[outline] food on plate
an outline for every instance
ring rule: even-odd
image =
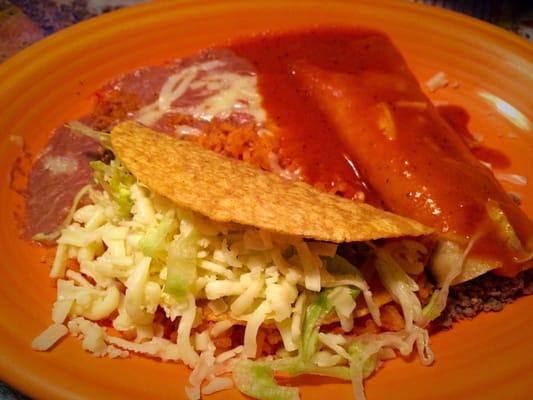
[[[98,356],[125,357],[134,352],[167,361],[181,361],[193,369],[185,392],[192,399],[235,386],[242,392],[257,399],[298,399],[298,389],[277,384],[275,375],[317,374],[352,381],[356,399],[364,399],[363,381],[387,359],[417,351],[424,366],[433,362],[428,333],[440,318],[452,315],[447,307],[448,292],[465,294],[453,286],[478,293],[480,278],[514,287],[531,275],[533,224],[502,188],[491,171],[472,155],[468,141],[451,128],[423,92],[398,51],[386,36],[369,30],[332,28],[255,37],[160,66],[141,69],[114,80],[97,93],[94,112],[57,129],[44,152],[38,157],[28,178],[27,231],[34,239],[57,248],[50,275],[57,281],[57,299],[52,310],[53,324],[34,340],[34,349],[47,350],[68,333],[83,338],[83,348]],[[502,294],[502,302],[525,290]],[[460,301],[451,308],[460,315]]]
[[[267,111],[280,125],[284,135],[299,138],[303,144],[307,135],[328,133],[340,145],[338,159],[345,161],[345,170],[352,164],[359,174],[351,178],[370,188],[382,202],[385,208],[420,221],[441,231],[442,242],[437,249],[432,265],[441,282],[449,272],[449,257],[458,257],[470,241],[474,242],[462,272],[456,271],[455,282],[473,278],[491,269],[497,269],[499,273],[511,276],[532,264],[533,238],[533,223],[503,189],[489,169],[477,160],[465,142],[439,115],[408,68],[401,55],[385,36],[372,34],[354,36],[350,31],[337,30],[320,33],[320,41],[315,34],[297,33],[276,41],[269,39],[247,42],[236,45],[236,52],[252,61],[257,66],[260,92]],[[321,143],[316,146],[314,157],[329,172],[332,167],[324,160],[326,153]],[[307,161],[306,150],[296,149],[295,156]],[[307,168],[309,163],[303,162],[301,168]]]
[[[159,135],[133,122],[126,122],[114,127],[111,137],[113,151],[133,175],[155,192],[168,198],[180,206],[190,209],[219,222],[233,222],[250,225],[273,232],[339,243],[370,240],[401,236],[414,236],[430,233],[431,230],[418,223],[364,204],[333,196],[315,189],[304,183],[289,181],[275,174],[264,173],[258,169],[203,149],[185,141],[178,142],[172,138]]]
[[[232,371],[235,384],[244,393],[257,398],[269,398],[271,392],[297,399],[297,389],[277,386],[272,379],[273,372],[326,375],[353,381],[357,398],[363,398],[363,378],[377,367],[382,358],[392,356],[392,347],[407,356],[415,344],[425,365],[433,361],[426,329],[434,304],[423,305],[415,294],[419,287],[415,280],[423,270],[423,258],[429,253],[424,243],[431,243],[431,237],[416,238],[434,231],[417,222],[367,205],[320,191],[305,183],[291,181],[184,141],[180,141],[129,121],[115,126],[110,135],[91,131],[115,157],[108,165],[98,160],[91,165],[104,192],[88,189],[90,203],[72,213],[72,222],[61,230],[51,276],[58,279],[58,297],[52,312],[53,324],[33,341],[34,349],[45,350],[69,332],[83,337],[84,348],[100,356],[123,357],[130,351],[187,364],[193,370],[187,392],[190,399],[233,384],[219,375]],[[356,254],[366,271],[360,270],[340,254],[340,243],[356,243]],[[370,327],[362,326],[363,336],[343,335],[354,329],[354,316],[367,316]],[[399,302],[404,318],[397,309],[382,313],[378,307],[392,298]],[[111,321],[114,332],[107,332],[93,321]],[[235,338],[227,332],[241,325],[242,338]],[[273,360],[248,361],[265,354]],[[319,332],[322,323],[330,326],[327,331]]]

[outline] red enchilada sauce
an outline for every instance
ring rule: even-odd
[[[310,182],[334,180],[339,177],[365,193],[365,200],[439,229],[445,236],[465,243],[475,235],[479,237],[470,255],[501,261],[504,266],[499,272],[508,275],[515,275],[524,266],[514,262],[533,249],[533,224],[498,183],[489,169],[480,164],[464,141],[441,117],[425,95],[400,54],[386,36],[372,31],[333,28],[273,36],[262,36],[230,46],[237,54],[250,60],[257,70],[259,90],[263,99],[263,105],[278,128],[283,155],[299,165],[304,178]],[[513,250],[502,237],[496,224],[488,217],[487,202],[492,199],[503,210],[525,249]]]

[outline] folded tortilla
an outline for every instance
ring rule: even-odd
[[[289,181],[273,173],[262,171],[243,162],[226,157],[188,142],[176,139],[144,127],[134,122],[125,122],[115,127],[111,133],[111,142],[115,153],[135,177],[153,191],[168,198],[180,206],[190,209],[219,222],[231,222],[248,225],[278,233],[325,241],[340,243],[431,234],[433,230],[413,220],[396,215],[368,205],[323,192],[305,183]]]

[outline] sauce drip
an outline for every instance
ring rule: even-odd
[[[330,28],[272,36],[261,36],[248,41],[232,44],[231,49],[255,65],[264,108],[279,130],[283,155],[291,159],[301,168],[303,177],[307,182],[326,181],[334,182],[339,177],[365,193],[366,201],[434,227],[447,236],[466,243],[472,236],[482,233],[471,254],[502,261],[505,266],[503,272],[512,275],[522,268],[514,261],[521,256],[509,248],[488,216],[486,206],[490,198],[498,203],[528,252],[533,244],[533,224],[503,190],[490,171],[475,158],[465,140],[450,127],[423,93],[403,58],[386,36],[373,31],[344,28]]]
[[[502,169],[510,167],[511,161],[506,155],[496,149],[484,146],[479,143],[468,128],[468,123],[470,118],[466,110],[458,106],[452,105],[439,105],[436,108],[440,116],[451,126],[455,133],[460,135],[477,159],[486,163],[489,163],[492,167]]]
[[[377,195],[361,177],[354,161],[324,113],[320,112],[314,98],[299,84],[296,69],[299,60],[307,59],[309,54],[299,36],[290,37],[282,36],[260,39],[255,41],[234,45],[232,49],[252,62],[257,71],[259,89],[262,96],[264,108],[268,111],[280,140],[280,150],[281,156],[292,161],[299,169],[299,173],[305,181],[320,186],[327,191],[334,192],[378,206],[382,205]],[[325,56],[322,60],[327,60],[331,57]]]

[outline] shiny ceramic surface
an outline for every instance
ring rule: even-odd
[[[317,25],[353,25],[370,27],[387,32],[403,53],[414,73],[422,83],[439,71],[445,71],[451,84],[431,95],[432,99],[460,106],[469,112],[471,131],[483,136],[486,145],[503,151],[513,161],[506,171],[532,178],[533,122],[533,48],[523,40],[492,26],[461,15],[407,2],[388,0],[280,2],[267,0],[244,2],[225,0],[221,1],[163,1],[129,8],[88,21],[54,35],[23,51],[0,66],[0,205],[0,378],[33,397],[67,399],[178,399],[184,397],[183,387],[190,372],[184,367],[135,356],[125,360],[98,359],[84,352],[76,339],[68,338],[50,352],[41,354],[30,349],[31,340],[50,323],[50,310],[56,294],[48,274],[52,253],[19,238],[22,207],[22,196],[9,189],[8,181],[13,162],[20,153],[10,136],[23,136],[29,151],[35,154],[42,150],[52,129],[66,120],[77,117],[90,108],[92,92],[102,84],[122,72],[191,54],[207,46],[222,44],[229,39],[259,32],[302,28]],[[474,320],[457,324],[453,330],[435,335],[432,340],[437,362],[430,368],[421,367],[416,359],[391,361],[366,383],[368,399],[531,399],[533,321],[531,315],[533,297],[520,299],[502,312],[482,315]],[[301,377],[294,382],[302,387],[302,399],[328,398],[333,392],[337,398],[351,398],[351,386],[328,379]],[[531,183],[524,187],[507,185],[508,190],[521,193],[525,211],[533,216],[533,192]],[[235,390],[210,396],[214,399],[242,398]]]

